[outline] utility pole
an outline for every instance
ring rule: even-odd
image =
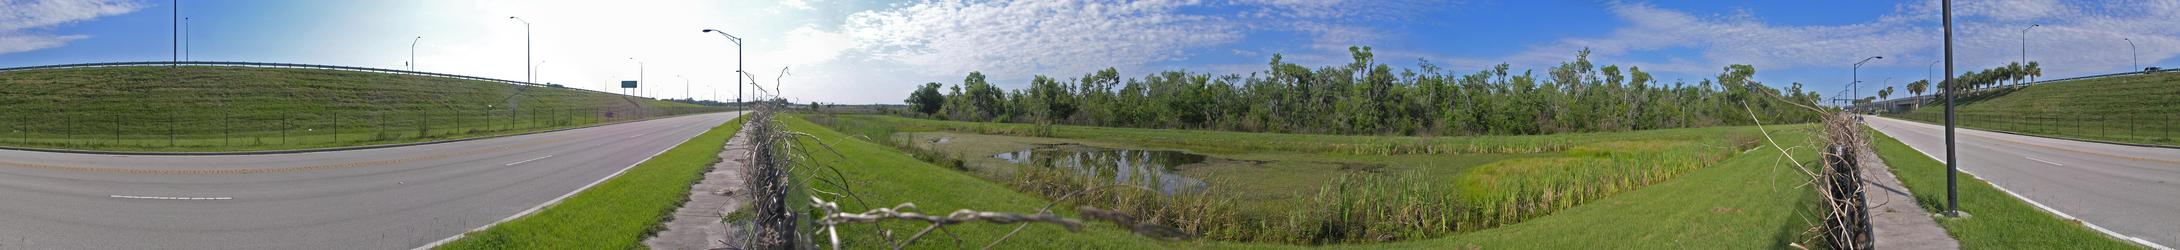
[[[1953,36],[1951,8],[1951,0],[1941,0],[1941,10],[1943,18],[1944,48],[1947,76],[1945,80],[1947,87],[1943,88],[1945,97],[1945,129],[1947,177],[1947,210],[1945,214],[1950,217],[1959,218],[1959,211],[1957,188],[1957,179],[1958,167],[1955,146],[1955,132],[1954,91],[1958,86],[1951,86],[1950,82],[1954,76],[1953,53]]]
[[[1858,75],[1859,67],[1870,60],[1883,59],[1883,56],[1875,56],[1861,60],[1854,64],[1851,74],[1851,79],[1852,81],[1849,86],[1852,91],[1852,95],[1849,98],[1849,107],[1853,106],[1853,100],[1860,98],[1859,93],[1859,81]]]
[[[2040,27],[2040,24],[2032,24],[2032,25],[2021,30],[2020,43],[2020,54],[2021,58],[2018,63],[2025,66],[2027,62],[2025,58],[2025,44],[2026,32],[2036,27]]]
[[[181,36],[183,47],[183,60],[190,60],[190,33],[190,24],[191,18],[184,17],[183,20],[182,33],[184,34]]]

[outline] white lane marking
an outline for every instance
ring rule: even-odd
[[[543,159],[548,158],[553,156],[555,155],[546,155],[541,157],[525,160],[504,164],[504,166],[511,166],[515,165],[529,162]]]
[[[2024,156],[2024,158],[2031,160],[2053,165],[2058,166],[2065,166],[2062,164],[2035,158],[2031,157],[2028,157]]]
[[[121,195],[109,195],[110,198],[139,199],[162,200],[229,200],[234,199],[231,197],[176,197],[154,196],[143,196]]]
[[[482,231],[494,226],[533,214],[548,206],[554,205],[570,197],[602,183],[603,182],[621,176],[634,167],[650,160],[679,145],[687,143],[700,136],[700,134],[692,136],[659,151],[641,161],[637,161],[606,177],[594,181],[584,186],[543,203],[491,223],[471,229],[455,235],[414,248],[411,250],[420,250],[431,249],[460,239],[468,233]],[[721,124],[723,124],[744,113],[736,113]]]
[[[2108,236],[2129,241],[2155,249],[2168,250],[2174,250],[2174,248],[2165,246],[2137,237],[2125,235],[2097,225],[2093,223],[2076,217],[2043,204],[2011,190],[1996,182],[1985,178],[1965,168],[1958,168],[1959,172],[1971,175],[1974,179],[1985,182],[1996,189],[2045,211],[2067,220],[2078,222],[2082,225]],[[1909,146],[1911,149],[1915,150],[1932,159],[1941,163],[1946,162],[1943,158],[1922,149]],[[1876,129],[1881,133],[1886,133],[1881,129]],[[1902,144],[1907,145],[1903,140]]]

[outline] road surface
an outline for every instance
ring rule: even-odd
[[[2031,202],[2072,216],[2106,230],[2166,247],[2180,246],[2180,149],[2173,149],[2084,142],[1963,129],[1956,129],[1956,145],[1960,168],[2017,195],[2027,197]],[[1865,115],[1869,126],[1941,161],[1945,152],[1942,126]],[[1974,208],[1966,208],[1967,212],[1974,216]]]
[[[221,156],[116,156],[0,150],[0,249],[407,249],[438,241],[497,221],[583,188],[674,146],[738,115],[734,113],[713,113],[537,134],[458,142],[377,149],[289,154]]]

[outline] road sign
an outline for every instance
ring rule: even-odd
[[[631,89],[633,88],[637,88],[639,82],[635,81],[621,81],[621,88]]]

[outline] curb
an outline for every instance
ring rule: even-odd
[[[2043,138],[2064,140],[2093,143],[2110,144],[2128,146],[2175,149],[2180,149],[2180,145],[2168,145],[2146,144],[2122,142],[2075,138],[2063,137],[2047,135],[2030,134],[2010,131],[1961,127],[1956,124],[1956,128],[1972,129],[1982,131]],[[1891,118],[1898,120],[1926,124],[1943,126],[1943,124],[1932,123],[1903,118],[1880,116],[1879,117]]]
[[[428,145],[469,141],[546,133],[613,125],[635,122],[647,121],[685,116],[738,111],[722,111],[718,112],[694,113],[650,118],[646,119],[594,124],[584,126],[535,131],[518,133],[456,139],[390,144],[324,148],[254,151],[216,152],[142,152],[86,150],[0,146],[0,150],[7,150],[60,153],[132,156],[207,156],[292,154],[360,150]]]

